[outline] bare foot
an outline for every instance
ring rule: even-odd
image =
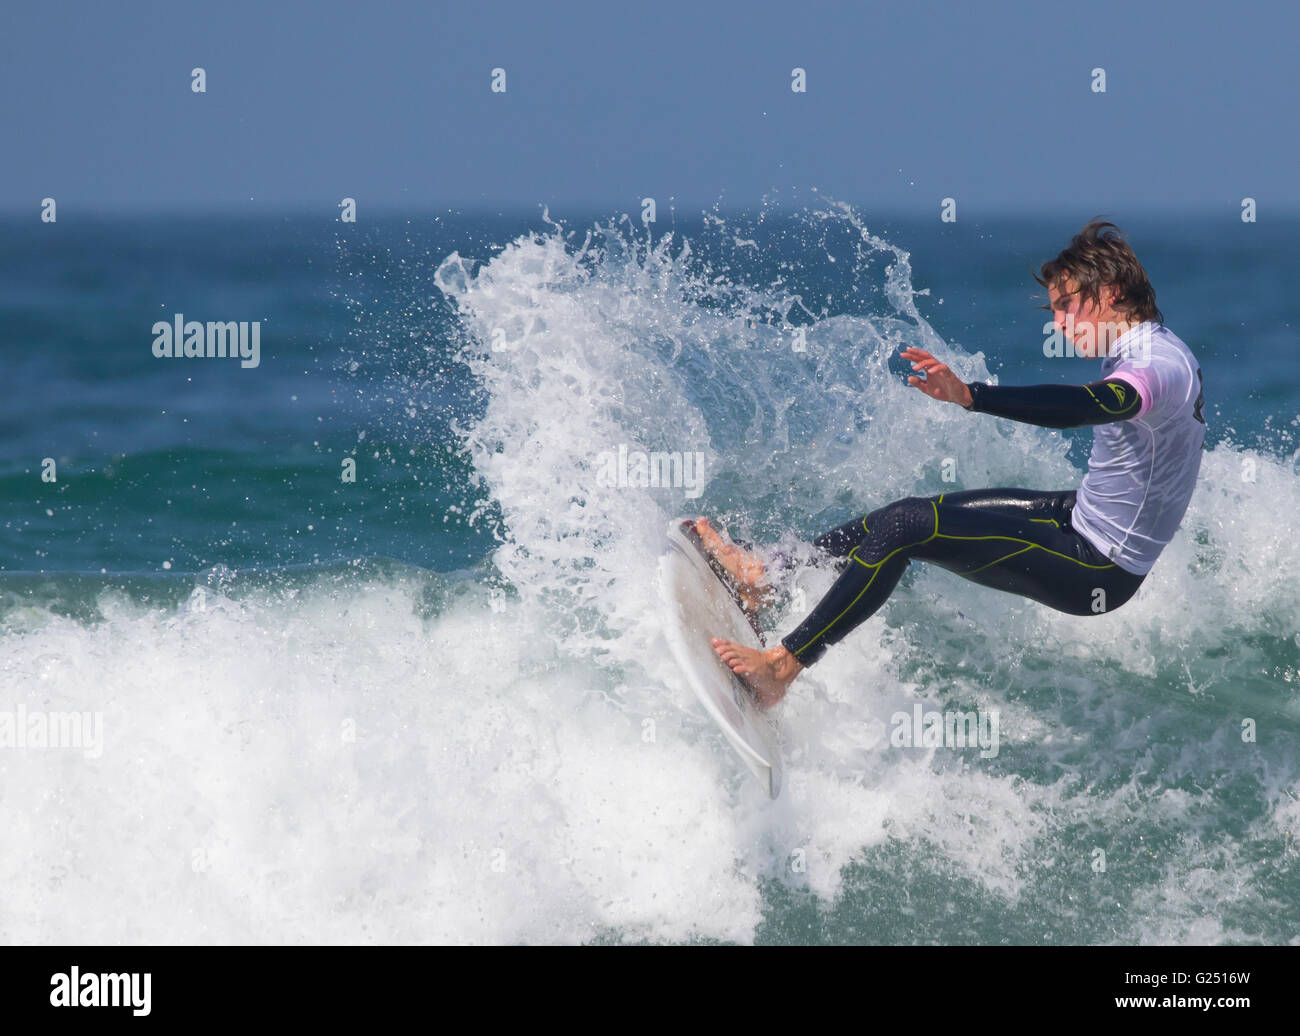
[[[773,706],[783,698],[789,686],[805,667],[782,644],[768,650],[751,648],[720,638],[712,638],[712,645],[719,656],[741,679],[752,692],[760,705],[765,708]]]
[[[694,526],[706,550],[732,577],[745,608],[751,614],[757,615],[769,602],[771,589],[764,579],[764,565],[760,559],[744,551],[712,527],[708,518],[700,517],[695,520]]]

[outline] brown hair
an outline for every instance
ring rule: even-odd
[[[1075,281],[1080,295],[1099,306],[1102,287],[1114,286],[1118,291],[1114,309],[1132,320],[1164,322],[1163,314],[1156,305],[1156,296],[1145,271],[1120,230],[1114,223],[1095,219],[1085,225],[1057,257],[1043,264],[1034,279],[1045,288],[1054,284],[1063,291],[1066,279]]]

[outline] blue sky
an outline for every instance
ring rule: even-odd
[[[960,212],[1194,205],[1238,210],[1242,197],[1256,197],[1262,214],[1300,205],[1295,8],[1246,2],[1229,5],[986,3],[958,7],[921,3],[465,3],[6,2],[0,42],[1,209],[27,211],[49,195],[65,210],[333,208],[344,195],[356,198],[362,211],[558,207],[632,210],[643,195],[684,207],[753,205],[767,192],[818,191],[858,205],[936,210],[943,197],[957,198]],[[190,69],[207,71],[207,94],[191,93]],[[791,69],[807,69],[807,94],[791,92]],[[505,95],[489,91],[492,68],[508,74]],[[1094,67],[1106,69],[1107,93],[1089,89]]]

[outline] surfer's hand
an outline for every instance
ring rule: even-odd
[[[947,366],[922,349],[911,347],[902,351],[900,355],[912,363],[913,369],[926,374],[924,379],[917,376],[909,376],[908,383],[932,398],[942,401],[953,402],[968,408],[973,401],[968,387]]]

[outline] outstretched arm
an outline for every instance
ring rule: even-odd
[[[1131,419],[1141,413],[1143,401],[1135,386],[1117,377],[1083,385],[996,386],[980,382],[964,383],[946,366],[924,350],[911,348],[903,351],[902,356],[911,361],[914,369],[926,373],[925,381],[915,375],[908,378],[909,383],[933,398],[957,403],[968,409],[1023,422],[1058,429],[1100,424]]]

